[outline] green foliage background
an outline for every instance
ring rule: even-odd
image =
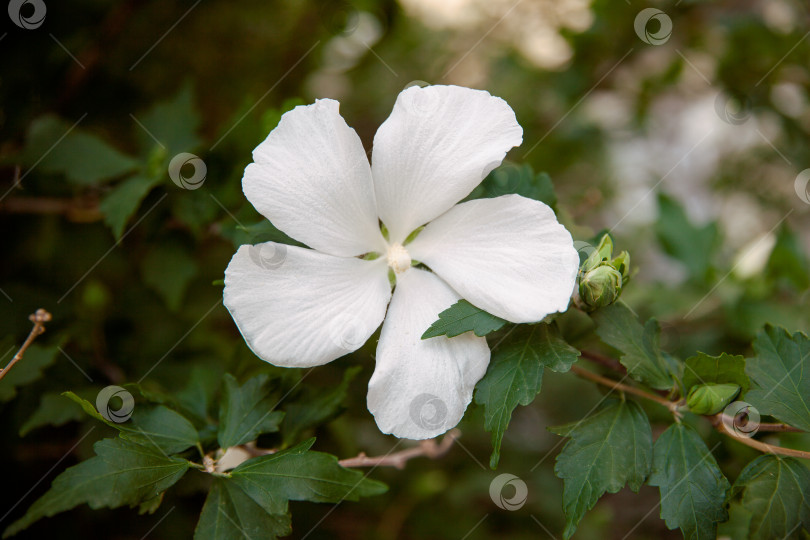
[[[752,356],[751,342],[767,321],[793,332],[810,329],[810,207],[793,193],[793,178],[810,164],[810,13],[805,2],[766,0],[748,3],[701,1],[656,4],[673,18],[673,35],[665,46],[646,45],[633,30],[634,17],[646,4],[593,0],[593,21],[585,31],[560,30],[574,56],[554,70],[535,67],[497,31],[499,14],[469,29],[436,28],[393,1],[184,2],[79,0],[48,3],[47,21],[38,29],[22,31],[5,18],[0,44],[0,211],[3,245],[0,284],[0,364],[29,331],[28,314],[43,306],[55,315],[44,336],[0,387],[0,459],[4,471],[0,529],[19,518],[61,470],[93,455],[93,443],[116,432],[81,413],[81,408],[60,394],[68,390],[92,402],[102,386],[139,382],[143,394],[172,395],[194,422],[211,414],[227,371],[243,382],[261,373],[276,381],[279,396],[306,374],[306,380],[287,399],[281,433],[266,434],[266,446],[294,446],[316,435],[315,450],[343,457],[386,454],[397,441],[380,434],[365,406],[365,388],[372,371],[376,335],[356,353],[308,373],[272,369],[250,353],[221,302],[223,271],[238,244],[270,240],[290,241],[259,216],[241,194],[240,178],[253,150],[290,107],[333,93],[341,100],[341,112],[369,149],[376,127],[386,118],[399,91],[412,80],[480,87],[508,100],[524,130],[524,144],[509,159],[549,173],[556,191],[556,211],[577,239],[590,241],[621,218],[614,208],[630,208],[644,194],[624,184],[613,151],[623,141],[661,136],[659,103],[677,97],[670,114],[680,115],[688,103],[723,92],[742,103],[744,119],[728,137],[743,137],[755,123],[763,140],[736,152],[718,152],[716,165],[692,196],[675,182],[684,175],[649,172],[654,214],[648,224],[627,224],[611,232],[618,250],[628,249],[638,270],[622,299],[645,320],[655,316],[662,327],[661,348],[681,359],[704,353]],[[371,477],[389,485],[387,494],[338,505],[291,502],[293,537],[324,538],[535,538],[565,530],[563,483],[553,469],[563,441],[545,428],[582,419],[600,398],[602,390],[565,372],[570,363],[547,370],[536,401],[531,388],[509,398],[518,406],[504,435],[497,474],[489,468],[492,435],[483,428],[504,421],[481,393],[463,419],[461,445],[439,461],[413,460],[405,471],[376,469]],[[85,506],[37,523],[18,537],[189,538],[201,513],[211,478],[188,473],[151,514],[124,509],[94,511]],[[629,488],[604,496],[579,525],[575,538],[681,538],[658,518],[658,490],[633,479]],[[758,453],[695,423],[659,443],[700,432],[731,484]],[[775,242],[758,272],[743,274],[737,257],[748,250],[726,219],[729,205],[737,215],[752,213],[751,242],[771,231]],[[545,177],[518,169],[494,174],[474,197],[515,191],[555,204]],[[357,10],[373,15],[381,31],[380,39],[348,65],[335,67],[335,40],[349,39]],[[500,472],[514,473],[529,485],[528,503],[516,513],[498,509],[489,497],[489,483]],[[208,178],[199,190],[181,190],[165,174],[170,158],[180,152],[194,152],[206,162]],[[587,316],[573,311],[558,321],[563,336],[578,348],[602,349]],[[649,417],[656,441],[667,427],[667,412],[643,402],[624,414]],[[782,443],[810,451],[810,437],[788,433]],[[785,83],[800,96],[798,111],[785,106]],[[594,97],[607,92],[624,100],[623,109]],[[597,120],[611,112],[622,116],[619,127]],[[790,10],[789,26],[771,11],[779,7]],[[224,484],[215,487],[218,497],[235,497]],[[759,471],[776,466],[760,456]],[[599,330],[605,344],[624,350]],[[334,412],[308,419],[314,409]],[[754,207],[736,204],[742,194]],[[539,391],[543,368],[533,376]]]

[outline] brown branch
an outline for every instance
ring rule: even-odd
[[[419,441],[421,445],[383,456],[369,457],[364,452],[355,457],[340,460],[339,464],[344,467],[365,467],[388,466],[394,467],[398,469],[404,469],[407,461],[413,458],[423,456],[433,459],[440,458],[448,452],[456,439],[460,438],[461,432],[457,429],[451,429],[444,437],[441,442],[437,444],[435,439]]]
[[[674,415],[679,416],[678,409],[681,403],[671,401],[638,388],[626,385],[574,365],[570,369],[579,376],[610,388],[632,394],[655,402],[668,408]],[[724,433],[739,442],[762,452],[801,458],[810,459],[810,452],[772,445],[736,433],[723,426],[723,413],[719,413],[711,416],[705,415],[720,433]],[[802,430],[784,424],[764,423],[758,425],[758,430],[773,432],[801,432]]]
[[[34,214],[47,215],[51,214],[62,215],[71,221],[83,223],[97,221],[103,217],[99,209],[97,197],[86,196],[78,199],[70,199],[54,197],[9,197],[0,204],[0,212],[15,214]]]
[[[788,456],[806,459],[810,459],[810,452],[777,446],[765,443],[743,435],[738,434],[731,430],[724,424],[722,420],[724,416],[721,412],[716,415],[709,417],[716,430],[729,436],[741,443],[764,453],[768,453]],[[785,426],[782,424],[760,424],[757,428],[761,430],[763,425],[773,428],[776,426]],[[796,428],[791,429],[772,429],[769,431],[792,431]]]
[[[679,415],[678,411],[679,403],[671,401],[667,399],[638,388],[621,383],[608,378],[604,377],[575,365],[573,365],[570,370],[579,376],[601,384],[610,388],[642,397],[660,404],[666,407],[674,414]]]
[[[582,350],[581,353],[582,357],[615,371],[623,375],[627,373],[626,368],[616,359],[592,351]]]
[[[44,323],[50,321],[52,317],[50,313],[45,310],[40,308],[33,314],[28,317],[34,323],[33,327],[25,341],[18,351],[4,369],[0,370],[0,380],[4,377],[14,365],[22,359],[25,352],[38,336],[45,332]]]

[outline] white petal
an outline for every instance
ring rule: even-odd
[[[250,203],[278,228],[293,238],[317,250],[334,255],[353,256],[372,251],[384,251],[384,246],[379,227],[370,168],[361,142],[355,131],[347,125],[338,112],[339,102],[331,100],[317,100],[313,105],[297,107],[283,115],[279,124],[253,152],[254,162],[247,166],[243,179],[243,190]]]
[[[485,374],[490,357],[490,352],[485,338],[477,337],[470,333],[449,339],[443,336],[421,340],[421,336],[438,317],[438,313],[455,303],[459,297],[444,283],[432,273],[412,268],[397,276],[397,285],[382,329],[377,351],[375,370],[370,380],[367,404],[381,431],[401,438],[422,439],[434,437],[452,428],[460,421],[467,406],[471,400],[474,386]]]
[[[579,261],[570,233],[557,221],[553,211],[543,203],[516,195],[508,195],[496,198],[472,200],[458,205],[429,224],[407,248],[413,258],[427,265],[469,302],[495,315],[516,323],[535,322],[552,313],[566,310],[574,287]]]
[[[372,166],[379,216],[388,228],[393,242],[402,242],[410,232],[446,211],[470,193],[490,171],[500,164],[508,150],[522,143],[522,129],[517,123],[514,112],[504,100],[491,96],[488,92],[453,86],[413,86],[400,93],[390,116],[375,134],[372,161]]]
[[[367,261],[322,254],[312,250],[268,242],[254,246],[242,245],[232,259],[225,272],[224,302],[251,350],[262,359],[274,365],[286,367],[308,367],[324,364],[359,348],[378,327],[383,319],[391,294],[384,260]]]

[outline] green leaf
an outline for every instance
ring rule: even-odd
[[[192,87],[186,83],[174,97],[155,106],[138,118],[145,129],[137,128],[135,132],[145,152],[148,153],[160,144],[166,148],[166,157],[170,159],[180,152],[193,152],[200,144],[200,140],[197,134],[197,130],[200,124],[200,118],[194,106]]]
[[[365,477],[362,472],[344,468],[339,465],[336,456],[309,450],[314,442],[313,438],[294,447],[277,453],[250,459],[231,471],[231,480],[264,509],[272,514],[283,514],[287,512],[289,500],[333,503],[345,500],[355,501],[362,497],[375,496],[387,491],[385,484]]]
[[[19,435],[22,437],[26,435],[34,429],[48,425],[55,426],[60,426],[71,421],[77,421],[83,419],[85,415],[81,407],[61,393],[47,393],[42,395],[39,406],[35,412],[27,419],[20,429]],[[94,388],[89,390],[80,392],[84,397],[90,397],[97,394],[98,389]]]
[[[285,414],[281,429],[283,436],[283,441],[285,445],[295,442],[304,430],[318,426],[335,417],[342,412],[344,402],[351,382],[361,370],[361,366],[353,366],[345,371],[342,382],[336,387],[329,391],[306,392],[303,396],[285,407]]]
[[[0,381],[0,403],[8,401],[16,397],[18,388],[31,383],[41,378],[45,369],[54,363],[58,350],[58,346],[43,346],[34,343],[28,349],[23,356]],[[17,347],[11,337],[7,337],[0,344],[0,349],[5,355],[0,358],[0,367],[5,368],[17,351]]]
[[[746,371],[754,386],[745,396],[746,400],[759,410],[760,414],[771,415],[783,422],[806,431],[810,431],[810,340],[805,334],[798,332],[791,336],[784,328],[766,325],[765,329],[758,334],[753,344],[756,356],[747,360]]]
[[[235,248],[245,244],[256,244],[271,241],[288,245],[303,246],[291,238],[272,225],[270,221],[265,219],[259,222],[250,225],[242,226],[238,224],[228,216],[225,222],[220,223],[219,230],[220,235],[233,243]]]
[[[778,232],[776,242],[768,260],[765,272],[768,277],[779,279],[784,279],[791,283],[799,290],[804,290],[810,287],[810,264],[801,246],[801,242],[797,235],[792,232],[788,226],[783,225]]]
[[[194,259],[181,245],[167,244],[159,244],[149,250],[141,262],[141,273],[144,283],[158,293],[171,311],[177,311],[180,307],[185,292],[192,279],[198,272],[198,268]]]
[[[476,336],[482,337],[503,327],[508,322],[477,307],[462,299],[447,309],[439,313],[439,319],[432,323],[420,338],[424,339],[445,335],[451,338],[472,330]]]
[[[492,440],[493,450],[490,461],[491,468],[495,469],[499,461],[502,440],[514,410],[519,405],[529,405],[541,389],[543,368],[547,367],[558,372],[566,372],[579,356],[579,351],[566,343],[560,336],[555,324],[520,325],[509,337],[508,341],[496,348],[485,375],[477,385],[475,391],[475,402],[485,407],[484,418],[486,431],[492,431]]]
[[[659,347],[660,328],[656,320],[651,319],[642,327],[635,314],[624,304],[618,303],[597,310],[591,315],[597,324],[596,332],[603,341],[621,352],[620,363],[626,367],[631,377],[656,389],[670,389],[673,385],[673,380],[667,369],[667,363]]]
[[[753,461],[741,472],[734,485],[733,490],[734,495],[742,493],[742,506],[751,513],[749,538],[753,540],[801,538],[801,529],[810,530],[810,473],[803,463],[796,458],[771,455],[763,455]]]
[[[177,458],[168,458],[157,450],[120,439],[104,439],[94,444],[96,456],[67,469],[55,479],[49,491],[34,503],[23,517],[11,525],[4,533],[4,538],[14,535],[44,517],[49,517],[85,503],[94,509],[106,507],[113,508],[125,505],[134,506],[157,496],[178,481],[189,468],[188,461]]]
[[[72,392],[65,392],[63,395],[79,404],[86,413],[120,432],[122,438],[144,446],[151,446],[166,454],[178,453],[198,443],[198,434],[192,423],[179,413],[162,405],[155,406],[137,403],[133,411],[131,417],[128,422],[120,423],[112,422],[103,417],[91,402],[81,398]]]
[[[86,132],[54,116],[49,115],[37,119],[29,126],[23,160],[30,168],[36,164],[39,171],[47,173],[64,174],[70,182],[83,186],[97,185],[105,180],[109,180],[133,171],[139,166],[139,162],[115,149],[101,138]]]
[[[138,209],[142,201],[159,180],[149,176],[135,175],[115,186],[102,200],[99,205],[99,209],[103,215],[105,224],[110,227],[116,240],[120,240],[126,225]]]
[[[626,484],[637,493],[650,471],[653,453],[651,427],[645,414],[639,405],[631,401],[612,401],[590,416],[578,422],[550,429],[554,433],[571,438],[558,456],[555,472],[558,477],[564,480],[563,502],[566,519],[564,538],[570,538],[574,533],[578,524],[586,512],[591,509],[605,492],[616,493]]]
[[[259,504],[248,496],[234,483],[228,479],[216,478],[207,498],[194,534],[194,540],[222,540],[265,539],[271,540],[291,534],[292,530],[289,514],[270,514]]]
[[[178,405],[188,412],[200,422],[205,423],[209,422],[209,413],[212,409],[215,401],[215,397],[222,383],[223,369],[219,362],[202,365],[197,365],[191,368],[186,386],[180,391],[175,394]]]
[[[278,431],[279,425],[283,418],[284,412],[272,410],[277,403],[272,399],[269,378],[266,374],[261,374],[250,379],[240,386],[235,378],[227,373],[224,378],[225,385],[220,410],[218,439],[220,446],[224,449],[242,444],[256,439],[259,434]]]
[[[660,435],[655,444],[652,472],[649,479],[649,485],[659,487],[661,499],[661,515],[670,529],[680,528],[686,540],[712,539],[716,537],[717,523],[725,521],[728,517],[724,505],[730,484],[723,475],[710,451],[699,435],[692,428],[676,422]]]
[[[471,194],[470,198],[495,197],[510,194],[516,194],[542,202],[552,207],[556,204],[557,200],[552,181],[549,175],[544,172],[535,174],[530,164],[524,163],[519,165],[507,162],[490,172],[477,189]]]
[[[712,266],[712,258],[716,251],[716,247],[719,241],[719,233],[716,223],[711,223],[699,228],[691,223],[681,205],[673,199],[663,194],[659,194],[659,216],[654,229],[665,252],[679,261],[687,268],[691,277],[705,281]]]
[[[750,386],[749,378],[745,373],[745,359],[741,356],[723,353],[718,356],[711,356],[699,351],[697,355],[686,359],[683,376],[684,393],[688,393],[692,386],[699,384],[715,383],[720,384],[736,384],[740,386],[744,394]]]

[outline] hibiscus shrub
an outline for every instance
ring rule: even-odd
[[[133,107],[132,123],[82,124],[84,116],[52,113],[18,121],[24,134],[8,144],[11,188],[0,200],[10,253],[3,265],[0,395],[4,462],[24,465],[7,468],[3,538],[59,534],[85,537],[316,538],[606,537],[610,527],[622,538],[807,538],[810,533],[810,345],[807,335],[810,264],[786,215],[769,234],[772,243],[756,263],[729,258],[719,224],[695,224],[679,201],[659,193],[655,223],[636,237],[589,227],[594,184],[576,195],[528,163],[529,106],[511,105],[487,92],[453,86],[414,84],[379,101],[395,105],[375,134],[355,113],[367,105],[361,100],[342,117],[337,101],[288,99],[258,108],[249,100],[221,125],[205,126],[194,85],[182,83],[168,99]],[[584,132],[551,137],[531,161],[585,159],[599,137]],[[588,33],[578,40],[623,60],[625,43]],[[557,91],[576,108],[587,89],[565,83]],[[733,52],[721,72],[734,79],[748,62]],[[309,23],[304,19],[282,39],[297,46]],[[679,74],[680,64],[648,84],[652,91]],[[637,258],[666,273],[660,277],[639,271]],[[608,21],[619,8],[602,2],[600,16]],[[792,42],[771,52],[775,61],[791,50]],[[595,59],[587,76],[605,71]],[[806,144],[788,151],[806,157]]]

